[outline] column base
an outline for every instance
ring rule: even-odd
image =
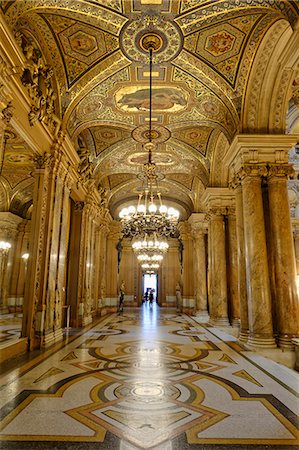
[[[240,320],[239,318],[236,318],[232,319],[232,324],[231,322],[232,327],[237,328],[241,327],[240,326]]]
[[[227,317],[223,317],[225,318],[214,318],[210,319],[209,323],[211,326],[218,327],[230,327],[230,324]]]
[[[85,326],[91,323],[92,321],[92,316],[91,314],[82,318],[82,325]]]
[[[274,338],[272,337],[264,337],[256,336],[258,337],[250,336],[248,338],[247,345],[250,349],[259,348],[269,349],[272,348],[277,348],[276,342]]]
[[[297,340],[298,338],[297,336],[291,335],[279,335],[278,340],[278,346],[283,349],[292,350],[294,350],[294,340]]]
[[[195,315],[197,322],[206,323],[208,323],[210,319],[210,317],[208,313],[208,311],[196,311]]]
[[[241,330],[238,339],[241,343],[247,343],[249,335],[249,331],[247,330]]]
[[[61,341],[63,338],[63,332],[62,328],[60,328],[52,332],[45,334],[42,339],[42,347],[46,348],[52,345],[57,342]]]

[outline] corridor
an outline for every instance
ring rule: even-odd
[[[163,450],[222,449],[294,449],[298,442],[296,438],[296,415],[298,411],[298,398],[295,391],[298,386],[298,375],[293,371],[277,364],[250,351],[244,351],[232,337],[217,329],[198,324],[193,317],[177,314],[172,310],[144,304],[141,309],[128,309],[121,315],[112,314],[84,329],[83,333],[70,333],[66,340],[14,369],[4,372],[1,378],[1,449],[62,450],[129,450],[142,449]]]

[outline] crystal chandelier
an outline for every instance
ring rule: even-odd
[[[149,113],[149,142],[144,144],[144,148],[148,153],[148,162],[144,164],[143,173],[141,177],[143,181],[142,191],[139,196],[136,206],[131,205],[122,209],[119,214],[122,224],[122,233],[123,237],[139,238],[139,240],[133,242],[133,251],[138,254],[138,259],[144,263],[157,266],[158,262],[152,259],[154,255],[162,256],[168,250],[168,245],[166,241],[161,241],[161,237],[178,237],[177,225],[179,217],[179,211],[172,207],[167,207],[162,201],[161,193],[158,186],[158,177],[156,165],[152,160],[152,153],[156,146],[152,141],[153,136],[152,125],[152,58],[153,52],[159,49],[160,42],[154,33],[145,35],[142,42],[143,48],[149,51],[150,67],[150,90]],[[157,267],[150,267],[150,269],[157,269]],[[161,242],[160,246],[156,243]]]

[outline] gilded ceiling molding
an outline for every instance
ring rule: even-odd
[[[117,114],[108,107],[103,104],[103,101],[108,98],[110,89],[116,84],[129,80],[129,74],[126,68],[131,62],[119,51],[104,60],[102,64],[96,66],[99,73],[92,81],[91,83],[84,87],[78,95],[73,97],[73,93],[69,93],[72,99],[70,106],[65,113],[63,122],[72,136],[78,126],[88,120],[104,119],[109,121],[115,119],[120,122],[129,123],[133,123],[133,118],[127,115]]]
[[[99,154],[95,160],[95,172],[101,169],[100,168],[99,166],[105,162],[105,160],[115,156],[120,156],[122,161],[124,160],[125,156],[124,152],[130,151],[135,150],[136,143],[133,141],[131,137],[116,143],[113,145],[104,150]],[[119,166],[114,166],[110,168],[114,170],[119,170]],[[135,172],[139,170],[140,169],[136,168]]]
[[[70,2],[67,0],[59,0],[59,4],[56,0],[35,0],[33,1],[17,1],[8,9],[5,15],[7,21],[13,29],[14,28],[16,21],[25,14],[41,13],[44,12],[57,13],[57,9],[65,15],[65,16],[73,18],[77,14],[84,16],[84,22],[97,26],[117,36],[119,35],[121,29],[128,19],[120,14],[109,9],[102,5],[83,1],[85,0],[73,0]]]
[[[209,185],[214,187],[225,186],[227,185],[227,175],[223,173],[223,163],[224,165],[223,158],[227,152],[229,148],[229,143],[226,137],[223,133],[220,133],[218,137],[217,142],[215,145],[213,155],[211,161],[210,178]]]
[[[220,19],[228,20],[236,14],[236,0],[220,0],[215,4],[215,0],[204,1],[202,6],[198,0],[183,0],[181,4],[181,15],[177,18],[175,20],[185,35],[195,32],[210,24],[215,20],[219,21]],[[256,12],[261,12],[265,14],[274,12],[278,18],[286,18],[294,27],[297,20],[299,8],[293,0],[275,0],[271,3],[267,0],[263,1],[259,0],[243,0],[238,3],[238,9],[237,14]],[[192,8],[189,12],[188,10]]]
[[[10,187],[8,181],[4,178],[0,176],[0,212],[7,211],[9,211],[10,199],[9,193],[11,188]]]
[[[91,92],[94,95],[93,89],[95,88],[107,79],[120,71],[132,63],[124,56],[120,50],[109,56],[102,61],[97,64],[89,73],[89,79],[79,80],[79,81],[70,92],[71,102],[64,115],[63,122],[68,128],[69,126],[68,122],[72,113],[81,100],[85,97]]]
[[[192,155],[193,158],[202,164],[205,168],[207,171],[208,165],[209,165],[205,156],[193,147],[185,142],[183,142],[177,138],[172,137],[169,142],[169,144],[174,146],[176,148],[180,148],[178,149],[182,150],[188,154]]]
[[[277,133],[283,133],[286,127],[287,112],[291,95],[291,88],[294,76],[294,70],[290,68],[285,68],[276,79],[276,85],[274,88],[274,94],[272,100],[272,107],[270,107],[269,126],[270,132]]]
[[[250,77],[246,89],[243,110],[242,128],[243,132],[255,132],[268,129],[268,122],[269,110],[270,100],[265,98],[273,95],[273,87],[271,83],[274,73],[277,69],[278,63],[277,52],[274,53],[275,49],[280,48],[278,43],[281,38],[285,40],[287,37],[285,33],[287,26],[286,21],[280,21],[272,26],[265,37],[259,49],[255,59]],[[271,62],[271,57],[273,61]]]
[[[83,133],[85,130],[96,127],[109,127],[117,129],[120,129],[131,133],[136,127],[134,125],[125,123],[118,123],[112,120],[103,120],[94,119],[90,120],[83,123],[77,127],[72,137],[72,140],[75,141],[79,134]]]
[[[225,113],[225,120],[222,122],[228,133],[232,136],[236,129],[239,119],[234,103],[233,104],[234,93],[232,89],[229,85],[223,78],[216,74],[214,70],[204,63],[198,58],[183,49],[180,54],[172,63],[177,67],[185,72],[186,76],[190,81],[191,85],[194,84],[194,79],[196,80],[210,90],[210,96],[215,98],[221,103]]]

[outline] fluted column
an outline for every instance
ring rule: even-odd
[[[236,215],[236,235],[237,253],[238,293],[240,304],[240,331],[239,340],[242,342],[247,342],[249,333],[248,314],[248,308],[246,286],[246,265],[245,254],[244,231],[243,204],[242,191],[242,187],[240,183],[238,183],[235,189]]]
[[[275,272],[276,290],[276,314],[278,326],[279,342],[279,347],[292,347],[291,338],[299,336],[299,316],[298,297],[296,283],[296,272],[294,248],[292,236],[290,213],[288,201],[287,180],[287,176],[292,172],[292,168],[289,164],[279,165],[274,164],[269,167],[268,182],[268,186],[270,217],[271,225]]]
[[[226,254],[225,241],[225,233],[224,212],[221,208],[209,210],[211,214],[210,218],[209,229],[210,237],[209,242],[210,246],[209,250],[210,292],[210,324],[217,326],[229,326],[228,315],[227,290]]]
[[[244,232],[245,248],[246,268],[249,328],[249,334],[248,345],[255,347],[270,348],[277,347],[273,337],[273,333],[270,286],[267,255],[263,205],[261,185],[261,176],[266,174],[266,166],[255,164],[246,164],[241,170],[242,182],[243,204]]]

